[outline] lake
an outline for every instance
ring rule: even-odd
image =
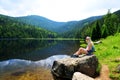
[[[0,43],[0,61],[3,61],[11,59],[22,59],[27,60],[36,61],[48,58],[49,57],[55,55],[70,55],[74,53],[79,47],[80,46],[80,42],[77,40],[1,40]]]
[[[78,40],[28,40],[30,39],[26,40],[26,39],[24,40],[0,40],[0,75],[2,75],[6,73],[15,71],[21,69],[19,70],[23,69],[32,68],[41,67],[48,68],[50,69],[52,65],[54,60],[56,60],[68,57],[76,51],[77,51],[80,46],[80,41]]]

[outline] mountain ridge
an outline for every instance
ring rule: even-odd
[[[19,22],[16,18],[0,14],[0,39],[5,38],[48,38],[55,37],[58,35],[56,33],[49,31],[46,30],[39,27],[39,28],[25,23]]]
[[[31,25],[40,27],[45,29],[48,30],[59,33],[59,34],[62,33],[72,30],[72,29],[77,27],[79,26],[77,25],[82,25],[78,27],[80,27],[85,25],[83,24],[87,22],[86,21],[89,23],[101,18],[103,16],[97,16],[89,17],[89,18],[77,21],[60,22],[54,21],[53,21],[44,17],[36,15],[30,15],[30,16],[16,17],[17,20],[21,22],[26,23]]]
[[[26,23],[31,25],[40,27],[45,29],[48,30],[56,32],[54,29],[57,27],[58,27],[64,24],[64,22],[59,22],[53,21],[44,17],[36,15],[30,15],[30,16],[16,17],[17,20],[21,22]],[[58,26],[53,26],[56,25]]]

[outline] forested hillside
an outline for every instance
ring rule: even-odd
[[[110,12],[110,9],[107,14],[103,16],[96,16],[85,19],[78,21],[60,22],[53,21],[43,17],[34,15],[22,17],[11,17],[3,15],[0,15],[0,38],[52,38],[56,37],[73,38],[84,38],[86,36],[91,36],[93,40],[99,39],[101,38],[105,38],[110,35],[114,35],[115,33],[120,32],[120,10],[113,13]]]
[[[91,36],[93,40],[96,40],[101,38],[105,38],[110,35],[114,35],[115,33],[120,32],[120,10],[116,12],[112,13],[111,13],[109,9],[108,12],[106,15],[104,15],[102,19],[94,21],[93,23],[89,24],[84,27],[79,31],[77,32],[76,37],[80,37],[84,38],[86,36]]]
[[[30,15],[32,16],[17,17],[16,19],[20,22],[21,22],[31,25],[41,27],[48,30],[58,33],[60,36],[60,37],[71,38],[69,37],[74,38],[77,31],[81,28],[85,26],[85,25],[90,23],[101,18],[103,16],[96,16],[85,19],[78,21],[73,21],[63,22],[59,22],[53,21],[43,17],[35,15]]]
[[[69,21],[68,24],[63,27],[69,26],[67,27],[71,27],[73,28],[68,31],[61,34],[62,36],[66,38],[66,37],[71,38],[80,38],[79,33],[78,35],[78,31],[80,33],[82,28],[83,28],[87,25],[91,24],[93,22],[102,18],[102,16],[92,16],[94,17],[89,17],[89,18],[78,21],[76,21],[78,22],[70,26],[69,24],[71,24]]]
[[[59,33],[59,30],[62,28],[60,27],[66,23],[64,22],[59,22],[53,21],[41,16],[34,15],[30,15],[30,16],[16,17],[16,19],[20,22],[21,22],[31,25],[35,26],[46,29],[47,30],[57,32]],[[64,32],[64,29],[63,30]]]
[[[38,28],[38,27],[27,24],[20,22],[18,22],[15,18],[3,15],[0,15],[0,38],[53,38],[57,36],[57,34],[50,31],[44,30],[46,29]]]

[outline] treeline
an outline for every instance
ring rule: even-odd
[[[118,11],[112,14],[109,9],[108,12],[105,16],[104,15],[102,19],[97,20],[92,23],[87,25],[77,32],[76,37],[84,38],[86,36],[92,36],[90,37],[94,40],[97,40],[101,38],[105,38],[110,35],[114,35],[115,33],[119,33],[120,31],[120,15],[119,17],[120,11]]]
[[[2,15],[0,15],[0,38],[52,38],[57,37],[57,34],[50,31],[48,31],[44,29],[34,26],[20,22],[19,22],[13,17],[6,16]]]

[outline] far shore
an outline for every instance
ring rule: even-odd
[[[83,41],[83,39],[77,38],[0,38],[0,40],[78,40]]]

